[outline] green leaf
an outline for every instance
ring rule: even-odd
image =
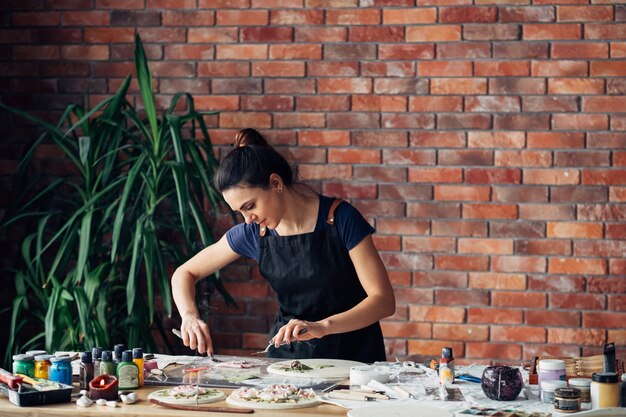
[[[134,232],[132,250],[131,264],[128,276],[128,281],[126,287],[126,295],[128,316],[131,316],[133,312],[135,304],[135,299],[137,298],[136,289],[136,278],[138,266],[138,260],[139,254],[142,249],[141,247],[144,219],[141,218],[136,223]]]
[[[156,109],[152,84],[152,75],[147,60],[141,39],[138,33],[136,34],[135,41],[135,61],[137,77],[140,91],[145,108],[147,117],[149,122],[152,134],[151,138],[153,142],[155,149],[159,149],[158,138],[159,136]]]
[[[91,236],[91,225],[93,213],[93,210],[88,210],[85,214],[81,221],[80,240],[78,251],[77,269],[76,276],[77,283],[81,281],[85,270],[87,267],[87,260],[90,252],[92,239]]]

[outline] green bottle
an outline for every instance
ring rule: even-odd
[[[122,359],[117,368],[118,388],[121,390],[131,390],[139,388],[139,369],[133,361],[132,352],[131,350],[125,350],[122,355]]]
[[[112,352],[108,350],[104,350],[101,355],[101,359],[99,365],[99,375],[105,375],[116,376],[116,366],[112,358]]]

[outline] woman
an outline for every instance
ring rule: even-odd
[[[395,301],[388,275],[371,237],[374,230],[354,207],[340,200],[315,194],[304,185],[295,183],[290,166],[284,158],[274,150],[255,129],[243,129],[237,136],[234,150],[226,155],[217,172],[215,182],[229,206],[243,215],[245,223],[234,226],[216,243],[204,249],[176,270],[172,278],[173,296],[182,318],[181,331],[185,345],[202,353],[214,351],[208,327],[200,318],[195,302],[195,283],[243,256],[255,259],[262,274],[278,295],[280,309],[270,333],[276,349],[270,349],[269,356],[285,358],[332,358],[372,362],[386,359],[379,320],[394,313]],[[278,348],[282,342],[290,345]]]

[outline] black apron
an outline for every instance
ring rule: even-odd
[[[338,235],[334,222],[334,212],[341,200],[335,200],[331,207],[327,222],[332,226],[306,234],[287,236],[260,236],[259,268],[262,274],[277,294],[280,306],[280,310],[270,331],[270,337],[274,336],[280,328],[294,318],[307,321],[317,321],[348,310],[363,300],[367,295],[360,282],[348,252]],[[354,360],[368,363],[386,360],[384,344],[380,324],[377,322],[364,328],[341,334],[328,335],[323,338],[300,342],[295,342],[277,349],[270,349],[269,357],[294,359],[311,358],[325,358]]]

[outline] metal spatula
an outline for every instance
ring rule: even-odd
[[[274,343],[270,340],[266,348],[262,351],[254,352],[251,354],[252,356],[257,355],[263,354],[269,352],[270,348],[274,346]],[[308,332],[308,328],[304,328],[298,332],[298,336],[304,334]],[[289,344],[290,343],[284,342],[279,345],[282,346]]]

